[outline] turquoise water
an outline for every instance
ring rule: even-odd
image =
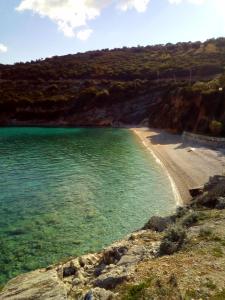
[[[174,199],[169,181],[158,164],[154,160],[149,153],[129,130],[122,129],[20,128],[0,128],[0,280],[1,284],[10,278],[18,274],[51,264],[67,257],[79,255],[86,252],[95,251],[134,230],[144,225],[151,215],[168,213],[175,208]]]

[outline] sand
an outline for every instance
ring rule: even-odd
[[[225,149],[212,149],[189,142],[183,142],[181,135],[176,135],[168,133],[164,131],[146,128],[132,128],[132,131],[140,138],[143,143],[152,153],[167,173],[170,179],[177,203],[181,205],[188,203],[191,199],[189,189],[203,186],[208,181],[211,176],[225,174]]]

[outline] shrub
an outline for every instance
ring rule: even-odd
[[[159,254],[160,256],[165,255],[170,255],[180,250],[182,247],[186,239],[186,233],[184,229],[177,227],[171,227],[173,228],[169,229],[163,238],[161,244],[160,243]]]
[[[176,210],[175,218],[176,216],[176,218],[180,218],[184,216],[187,212],[188,211],[187,207],[179,206],[178,206]]]
[[[212,236],[213,232],[211,228],[207,227],[205,228],[201,228],[199,234],[200,237],[203,238],[207,238],[211,236]]]
[[[221,290],[223,291],[220,291],[214,295],[211,299],[214,300],[224,300],[225,298],[225,289]]]
[[[218,197],[217,199],[217,203],[215,207],[215,208],[220,210],[225,209],[225,197]]]
[[[194,212],[192,212],[190,213],[183,218],[182,223],[183,226],[190,227],[195,224],[197,223],[199,218],[198,213]]]
[[[142,283],[140,283],[140,284],[129,287],[127,294],[123,299],[124,300],[139,300],[147,286],[146,285],[144,282]]]
[[[217,136],[221,135],[223,128],[223,124],[221,122],[214,120],[212,121],[211,122],[209,126],[210,130],[210,131],[212,134]]]

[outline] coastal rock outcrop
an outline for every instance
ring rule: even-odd
[[[225,238],[224,230],[225,220],[224,200],[225,196],[225,176],[211,178],[208,185],[204,187],[203,194],[194,198],[190,204],[183,208],[178,208],[176,213],[172,216],[164,219],[158,218],[153,218],[147,223],[149,228],[132,233],[123,240],[117,242],[97,253],[84,255],[62,263],[21,275],[9,281],[0,293],[0,300],[46,300],[50,299],[63,300],[92,300],[137,299],[173,300],[188,299],[225,299],[225,254],[224,250]],[[204,204],[211,203],[210,199],[217,199],[217,207],[208,207]]]
[[[11,299],[15,300],[30,299],[54,299],[58,300],[69,299],[113,299],[114,293],[109,291],[116,288],[120,284],[132,277],[135,270],[135,266],[142,261],[153,257],[160,242],[156,242],[157,236],[150,231],[141,230],[130,235],[125,239],[118,242],[98,253],[85,255],[71,260],[65,263],[32,272],[27,274],[21,275],[10,281],[5,287],[0,295],[0,299]]]

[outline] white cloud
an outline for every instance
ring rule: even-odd
[[[205,0],[186,0],[186,2],[188,2],[192,4],[195,4],[200,5],[205,3],[207,1]],[[183,2],[185,2],[185,0],[170,0],[168,1],[172,4],[179,4]]]
[[[126,11],[130,9],[135,9],[139,12],[143,12],[146,11],[148,5],[150,1],[151,0],[122,0],[121,2],[120,0],[117,6],[117,7],[123,11]]]
[[[93,31],[92,29],[83,29],[85,30],[81,30],[77,33],[76,37],[77,35],[77,38],[84,41],[85,40],[87,40]]]
[[[7,46],[3,45],[5,44],[0,44],[0,53],[6,53],[8,50]]]
[[[144,12],[146,11],[151,0],[20,0],[20,3],[16,9],[16,10],[21,12],[29,10],[43,17],[47,17],[55,23],[57,24],[59,30],[63,32],[66,37],[76,37],[82,40],[88,39],[92,32],[92,29],[89,29],[89,22],[99,16],[104,8],[105,7],[110,5],[113,7],[125,12],[131,9],[133,9],[140,13]],[[212,6],[212,14],[213,10],[217,15],[225,19],[225,0],[166,0],[171,4],[175,4],[188,3],[198,5],[202,5],[207,3]],[[0,47],[0,51],[3,52],[3,51]]]
[[[22,0],[18,7],[16,9],[20,11],[30,10],[38,14],[43,17],[48,17],[58,25],[59,30],[61,30],[66,36],[71,37],[75,36],[75,29],[86,25],[88,21],[96,18],[100,13],[104,1],[80,0]]]
[[[86,29],[87,22],[94,19],[99,16],[103,8],[108,5],[115,5],[119,9],[125,11],[129,9],[134,9],[139,12],[144,12],[147,8],[147,6],[150,0],[22,0],[16,9],[16,11],[24,11],[29,10],[40,15],[42,17],[47,17],[49,18],[58,25],[58,29],[63,32],[65,36],[70,37],[76,36],[81,39],[84,40],[88,38],[92,32],[91,29]],[[76,34],[76,29],[78,31]]]

